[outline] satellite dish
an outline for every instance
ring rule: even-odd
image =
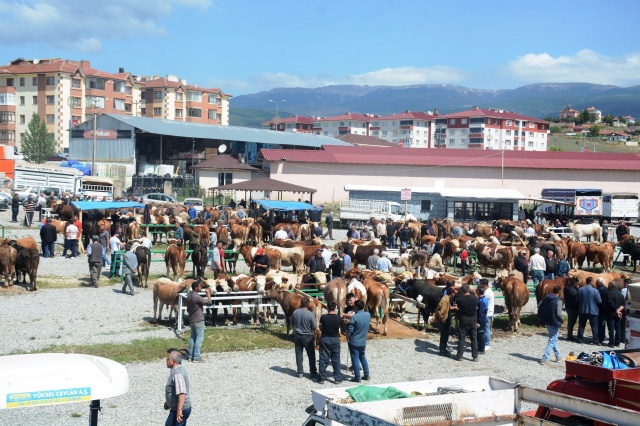
[[[223,153],[227,150],[227,146],[223,144],[218,147],[218,149],[219,153]]]
[[[33,59],[33,63],[36,64],[37,64],[41,61],[38,59]]]

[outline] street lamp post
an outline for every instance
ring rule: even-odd
[[[279,111],[279,103],[281,102],[285,102],[285,100],[276,101],[272,100],[269,100],[269,102],[277,104],[276,105],[276,109],[275,126],[275,130],[278,131],[278,127]]]
[[[94,111],[93,118],[93,145],[92,168],[92,176],[97,176],[96,167],[96,149],[97,127],[97,118],[96,107],[97,109],[95,98],[93,101],[93,107]]]

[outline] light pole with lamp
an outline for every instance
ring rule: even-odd
[[[275,130],[278,131],[278,127],[279,111],[279,103],[281,102],[285,102],[285,100],[276,101],[272,100],[269,100],[269,102],[277,104],[276,105],[276,109],[275,126]]]
[[[96,167],[96,149],[97,127],[97,115],[96,111],[97,107],[97,102],[95,96],[92,102],[93,112],[93,143],[92,168],[91,170],[92,176],[97,176]]]

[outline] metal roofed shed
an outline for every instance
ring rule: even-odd
[[[313,198],[313,194],[318,191],[315,189],[288,183],[265,177],[246,181],[210,188],[209,191],[212,191],[215,199],[215,191],[229,191],[233,190],[254,192],[258,191],[273,192],[278,192],[278,199],[282,200],[282,192],[302,193],[306,193],[310,194],[310,201],[312,204]]]
[[[519,201],[529,198],[515,189],[493,188],[480,190],[473,188],[415,187],[407,186],[411,191],[411,200],[407,202],[407,212],[424,220],[437,217],[442,218],[448,217],[453,220],[462,222],[481,221],[490,221],[502,218],[511,218],[517,221]],[[382,200],[404,203],[401,199],[401,190],[406,187],[362,185],[345,185],[344,189],[349,192],[349,199]]]
[[[0,409],[8,409],[48,405],[91,401],[89,425],[93,426],[97,425],[101,399],[119,396],[129,392],[129,377],[126,368],[118,362],[97,356],[78,354],[43,353],[41,354],[13,355],[0,357],[0,364],[4,367],[0,371]]]

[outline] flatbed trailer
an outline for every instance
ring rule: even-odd
[[[302,426],[320,425],[329,426],[352,425],[380,426],[407,425],[460,425],[464,424],[485,425],[553,425],[558,423],[537,418],[527,408],[526,403],[539,404],[572,413],[581,418],[619,425],[640,425],[640,413],[634,411],[584,399],[568,396],[547,390],[531,388],[494,377],[478,376],[385,384],[377,387],[393,387],[415,397],[367,402],[354,402],[345,388],[322,389],[312,391],[312,405],[307,409],[308,417]]]

